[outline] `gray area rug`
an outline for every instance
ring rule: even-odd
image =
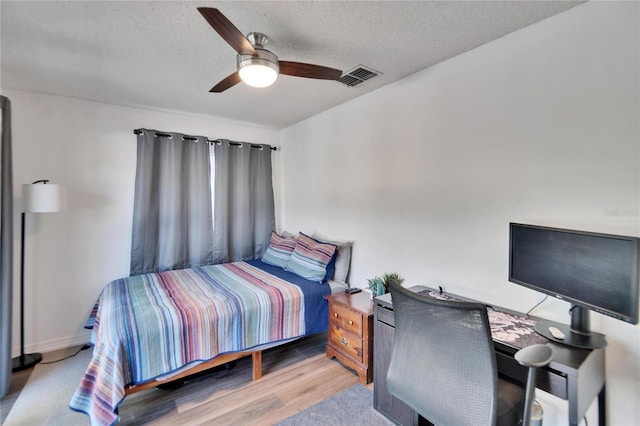
[[[61,425],[68,426],[80,425],[85,426],[89,424],[88,417],[84,414],[72,411],[68,405],[91,359],[91,350],[86,350],[73,357],[51,364],[40,364],[36,365],[26,384],[11,409],[3,426],[27,426],[44,425],[57,426]]]
[[[276,425],[279,426],[329,426],[338,426],[342,425],[349,426],[384,426],[393,424],[373,408],[373,394],[368,388],[361,384],[356,384],[333,396],[288,418]]]

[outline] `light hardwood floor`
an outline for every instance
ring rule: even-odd
[[[121,425],[153,424],[157,425],[172,424],[191,425],[200,424],[233,425],[271,425],[311,406],[359,382],[357,374],[334,359],[328,360],[325,355],[326,332],[263,352],[262,364],[264,377],[256,381],[251,380],[251,358],[240,359],[231,370],[222,368],[210,374],[194,378],[183,386],[171,390],[153,389],[128,396],[120,406]],[[28,378],[30,371],[12,374],[12,390],[2,401],[2,420],[3,424],[9,410]],[[45,354],[45,360],[55,358],[53,354]],[[374,389],[371,383],[368,388]]]

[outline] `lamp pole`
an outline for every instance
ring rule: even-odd
[[[12,359],[12,371],[15,372],[27,369],[37,364],[42,360],[42,356],[40,353],[26,354],[24,352],[24,276],[25,240],[25,223],[26,213],[22,211],[21,216],[21,263],[20,272],[21,276],[20,283],[20,304],[21,308],[20,319],[20,345],[21,351],[20,356]]]

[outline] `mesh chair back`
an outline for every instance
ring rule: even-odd
[[[493,425],[496,421],[497,393],[497,368],[486,308],[483,304],[437,300],[392,284],[390,288],[394,310],[395,326],[394,346],[387,378],[387,385],[390,392],[428,420],[437,425]]]

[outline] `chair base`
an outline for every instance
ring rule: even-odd
[[[38,353],[34,353],[32,354],[24,354],[14,358],[12,358],[12,372],[16,372],[28,369],[34,366],[42,361],[42,354]]]

